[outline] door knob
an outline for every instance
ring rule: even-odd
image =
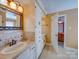
[[[54,35],[57,36],[58,36],[58,34]]]

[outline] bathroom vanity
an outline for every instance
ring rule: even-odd
[[[12,46],[8,46],[8,45],[5,47],[3,47],[5,48],[0,51],[0,58],[3,59],[36,59],[36,54],[35,45],[34,41],[33,41],[27,40],[29,41],[19,42]]]

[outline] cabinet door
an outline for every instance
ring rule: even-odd
[[[40,40],[36,42],[36,46],[37,58],[39,57],[43,49],[44,45],[43,40]]]
[[[31,58],[28,57],[30,56],[30,48],[26,50],[22,53],[21,53],[17,59],[28,59],[28,58],[31,59]]]
[[[36,6],[36,17],[35,22],[36,20],[35,24],[36,22],[35,27],[36,25],[35,32],[35,37],[36,49],[37,57],[36,55],[37,59],[38,59],[38,58],[40,55],[42,51],[44,43],[43,45],[43,41],[42,30],[42,11],[38,5],[37,3]]]
[[[31,49],[31,59],[36,59],[36,54],[35,47],[34,45]]]

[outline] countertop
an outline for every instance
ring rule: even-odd
[[[0,59],[15,59],[18,55],[19,57],[19,53],[20,55],[24,50],[29,48],[30,47],[34,44],[34,41],[32,40],[28,40],[23,42],[27,42],[26,43],[25,47],[22,47],[22,49],[17,51],[15,54],[9,54],[5,55],[0,53]]]

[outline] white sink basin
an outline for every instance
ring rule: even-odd
[[[25,48],[26,44],[25,42],[20,42],[12,46],[4,48],[1,52],[1,54],[14,54],[15,52],[15,54],[20,51],[24,48]]]

